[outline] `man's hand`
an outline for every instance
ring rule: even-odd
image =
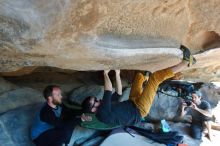
[[[182,99],[182,105],[181,106],[183,111],[187,106],[186,101],[185,103]]]
[[[190,106],[192,108],[196,110],[198,109],[196,108],[198,108],[196,104],[192,102]]]
[[[198,109],[197,105],[195,103],[191,102],[191,106],[190,107],[196,110]]]
[[[109,70],[104,70],[104,73],[107,74],[111,71]]]
[[[92,121],[92,117],[91,116],[87,116],[83,113],[81,116],[81,120],[84,122],[85,121]]]
[[[120,70],[115,70],[116,82],[116,92],[120,95],[122,95],[122,84],[120,74]]]
[[[187,104],[183,101],[185,100],[181,100],[181,104],[182,102],[181,107],[181,112],[180,117],[183,118],[184,117],[186,113],[185,109],[187,106]]]
[[[110,71],[111,70],[104,70],[104,90],[112,91],[112,84],[108,74]]]
[[[116,74],[120,74],[120,70],[115,70],[115,72]]]

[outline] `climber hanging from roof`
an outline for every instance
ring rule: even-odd
[[[195,58],[191,54],[188,48],[181,45],[180,49],[183,51],[183,60],[178,64],[174,66],[161,70],[155,72],[150,75],[146,85],[143,89],[142,86],[146,79],[145,75],[141,73],[137,73],[133,82],[129,98],[129,100],[122,102],[111,102],[115,99],[122,94],[122,88],[120,76],[120,70],[115,70],[116,82],[116,91],[114,94],[112,91],[112,84],[108,74],[110,70],[104,70],[104,88],[105,92],[102,100],[97,100],[97,98],[92,96],[88,97],[83,101],[82,106],[84,113],[94,113],[96,120],[106,124],[124,126],[130,126],[135,125],[141,121],[141,119],[145,117],[149,112],[155,96],[158,87],[160,83],[169,78],[173,77],[176,73],[180,71],[186,67],[196,63]],[[81,117],[82,121],[89,121],[93,119],[87,115],[83,114]],[[88,125],[84,125],[84,127],[89,127]]]

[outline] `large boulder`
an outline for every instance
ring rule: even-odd
[[[5,80],[1,77],[0,78],[0,94],[4,93],[4,92],[12,90],[16,88],[17,88],[16,85],[13,84]]]
[[[122,133],[117,133],[113,134],[106,138],[102,144],[100,145],[103,146],[119,146],[126,145],[130,146],[134,145],[139,146],[165,146],[165,144],[161,144],[153,141],[153,140],[143,137],[144,136],[134,134],[134,137],[132,137],[129,133],[125,133],[126,132]]]
[[[88,129],[78,126],[76,126],[73,132],[72,136],[70,140],[69,146],[73,146],[75,143],[75,145],[80,144],[84,146],[88,145],[90,143],[94,143],[95,146],[95,143],[101,143],[99,142],[103,139],[101,137],[95,136],[93,135],[101,135],[98,133],[102,133],[98,131],[93,129]],[[94,138],[90,139],[89,138],[91,137],[94,136]]]
[[[22,88],[17,88],[17,89],[6,92],[0,95],[0,103],[4,103],[0,106],[0,113],[2,113],[17,107],[36,103],[45,101],[44,100],[44,98],[43,98],[41,93],[37,90],[30,88],[24,87]]]
[[[78,88],[73,89],[70,93],[68,98],[71,102],[75,102],[76,103],[81,104],[86,97],[91,96],[98,97],[96,98],[101,99],[103,97],[104,93],[104,88],[103,86],[95,85],[84,85],[86,86],[82,86]]]
[[[160,92],[157,92],[156,96],[155,97],[149,113],[147,117],[150,120],[156,121],[164,119],[169,120],[177,120],[179,116],[180,113],[179,112],[180,100],[181,102],[180,98],[176,97],[175,97],[176,95],[174,94],[176,93],[172,93],[173,91],[168,92],[171,94],[169,95],[168,95]],[[170,95],[173,95],[175,95],[175,96],[174,97]]]
[[[138,145],[155,146],[163,146],[166,144],[161,144],[154,141],[153,141],[149,138],[144,137],[138,134],[136,131],[130,130],[128,131],[135,137],[133,137],[127,132],[122,129],[123,130],[117,129],[111,133],[111,135],[106,138],[101,145],[102,146],[108,146],[115,145],[113,146],[130,145]],[[191,137],[190,134],[190,124],[183,123],[179,123],[169,122],[168,123],[170,127],[171,131],[176,131],[180,134],[179,135],[183,136],[183,143],[188,145],[189,146],[210,146],[210,145],[214,146],[218,146],[219,145],[219,141],[218,143],[220,136],[219,131],[213,130],[212,133],[213,134],[215,135],[212,141],[211,142],[204,133],[201,140],[197,140]],[[154,123],[154,127],[157,127],[157,123],[156,126]]]
[[[216,107],[218,103],[220,100],[220,87],[216,85],[211,83],[206,83],[208,84],[204,84],[200,89],[201,93],[202,93],[202,97],[209,102],[212,106],[212,107]]]
[[[99,98],[97,99],[102,99],[104,94],[104,87],[99,85],[94,84],[92,85],[86,85],[76,88],[73,89],[69,94],[68,99],[72,102],[76,103],[81,104],[84,99],[89,96],[93,96]],[[120,102],[127,100],[128,100],[130,92],[130,89],[132,88],[124,88],[122,96],[117,100]],[[114,88],[113,91],[114,92],[115,92]]]
[[[41,104],[37,104],[35,105],[31,105],[18,108],[9,112],[5,113],[0,116],[0,127],[1,131],[0,136],[0,143],[3,144],[5,145],[3,146],[10,146],[14,145],[19,146],[31,146],[33,145],[30,139],[29,135],[30,131],[30,127],[36,110],[40,108]]]

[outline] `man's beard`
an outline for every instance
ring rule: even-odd
[[[55,105],[61,105],[62,103],[62,101],[60,101],[53,99],[52,103]]]

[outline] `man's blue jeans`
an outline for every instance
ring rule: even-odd
[[[195,139],[201,140],[203,128],[203,127],[202,123],[201,125],[197,124],[191,124],[191,136]]]

